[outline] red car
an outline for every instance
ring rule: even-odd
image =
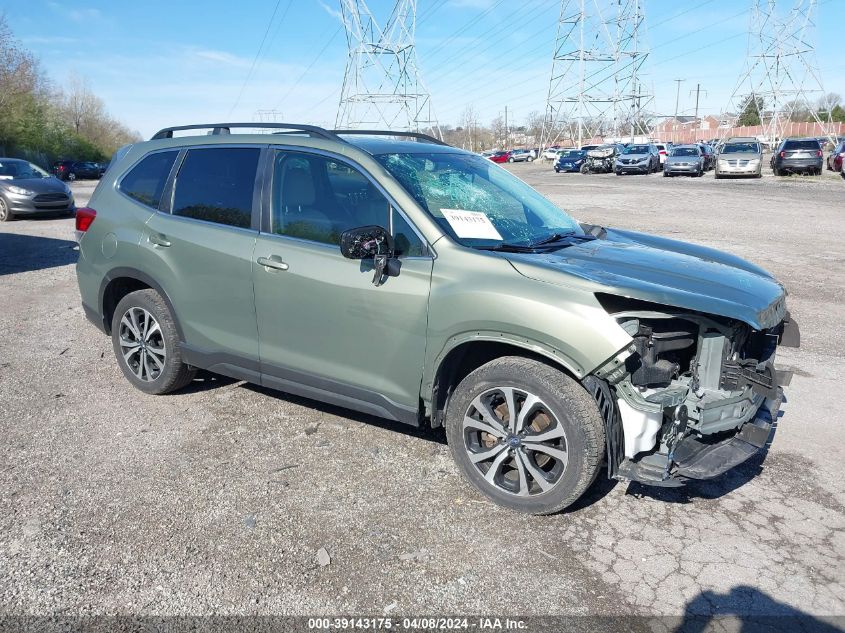
[[[508,162],[511,155],[511,151],[498,151],[488,158],[495,163],[503,163]]]
[[[833,150],[827,159],[827,169],[833,171],[838,172],[842,171],[843,158],[845,157],[845,141],[840,141]]]

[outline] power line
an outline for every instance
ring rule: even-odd
[[[251,78],[258,59],[268,35],[281,2],[281,0],[277,0],[274,7],[273,12],[266,28],[258,49],[250,67],[250,69],[239,91],[235,102],[228,112],[227,118],[230,118],[234,110],[239,104],[244,91],[247,84]],[[290,0],[289,1],[288,6],[290,6]]]

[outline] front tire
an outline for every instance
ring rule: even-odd
[[[10,209],[4,198],[0,195],[0,222],[6,222],[10,221],[14,219],[14,215]]]
[[[129,293],[118,303],[113,316],[111,329],[114,353],[121,369],[129,382],[138,389],[148,394],[159,395],[177,390],[191,382],[196,370],[185,363],[182,359],[180,342],[174,318],[167,304],[155,290],[146,289]]]
[[[578,500],[596,478],[602,460],[605,438],[604,425],[595,401],[583,387],[562,371],[537,360],[511,356],[496,359],[477,369],[461,381],[448,403],[445,422],[448,442],[455,461],[473,486],[497,504],[519,512],[542,515],[557,512]]]

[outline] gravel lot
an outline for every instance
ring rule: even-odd
[[[479,498],[461,478],[441,434],[414,430],[231,380],[206,376],[184,392],[160,398],[135,391],[118,371],[109,341],[84,319],[76,285],[72,219],[18,220],[0,228],[0,614],[444,614],[802,614],[845,616],[845,446],[839,397],[845,377],[845,184],[835,176],[715,182],[711,173],[702,178],[560,174],[539,163],[511,166],[512,170],[582,220],[661,234],[729,250],[773,271],[790,290],[789,307],[802,328],[802,348],[781,353],[781,362],[797,370],[770,454],[718,480],[669,491],[600,480],[583,501],[563,514],[541,518],[513,515]],[[73,184],[80,205],[86,202],[93,183]],[[321,547],[331,556],[328,566],[317,561]]]

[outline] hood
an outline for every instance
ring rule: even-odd
[[[669,162],[695,162],[701,159],[703,156],[692,155],[690,156],[669,156],[665,159]]]
[[[617,156],[619,160],[626,159],[643,160],[649,158],[651,154],[645,153],[640,154],[640,153],[635,154],[631,153],[629,154],[620,154]]]
[[[64,183],[53,176],[41,178],[31,178],[8,180],[4,180],[0,179],[0,187],[6,186],[14,186],[22,188],[37,194],[46,193],[66,193],[67,191]]]
[[[721,154],[717,155],[719,160],[726,160],[739,159],[746,160],[761,159],[762,155],[758,153],[750,152],[730,152],[732,153]]]
[[[785,292],[782,286],[766,271],[735,256],[709,248],[636,232],[608,229],[606,238],[580,243],[547,253],[509,253],[505,255],[517,271],[527,277],[553,284],[568,285],[573,277],[587,282],[593,292],[603,292],[739,320],[758,330],[774,327],[783,319],[785,312]]]

